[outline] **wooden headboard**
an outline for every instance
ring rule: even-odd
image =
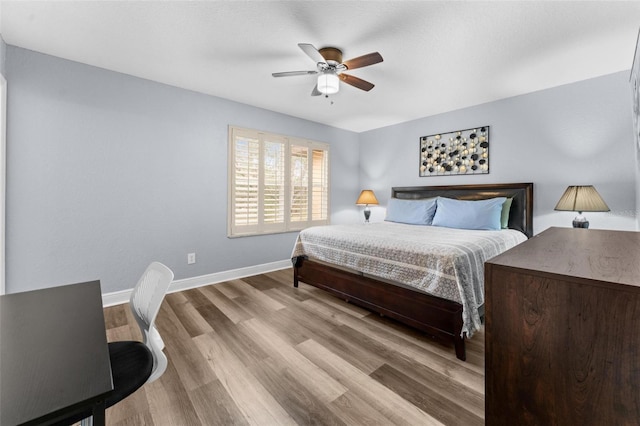
[[[498,197],[504,197],[513,198],[509,220],[509,228],[519,230],[529,237],[533,236],[533,183],[507,183],[505,184],[449,185],[443,186],[393,187],[391,194],[392,198],[405,199],[417,199],[430,198],[439,196],[464,200],[477,200]]]

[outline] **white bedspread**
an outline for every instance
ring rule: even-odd
[[[481,326],[478,308],[484,304],[484,261],[528,239],[523,233],[513,230],[487,231],[463,230],[432,226],[410,225],[388,222],[353,225],[339,225],[312,227],[300,232],[291,257],[305,255],[310,258],[345,267],[367,274],[407,285],[440,297],[463,304],[463,332],[469,337]]]

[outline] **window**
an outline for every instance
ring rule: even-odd
[[[229,127],[229,190],[228,233],[229,237],[296,231],[310,226],[328,224],[329,200],[329,148],[328,144],[236,127]]]

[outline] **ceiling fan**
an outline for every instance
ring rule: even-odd
[[[339,90],[339,80],[365,91],[371,90],[374,86],[374,84],[354,76],[344,73],[344,71],[360,68],[384,61],[382,57],[378,52],[371,53],[342,62],[342,51],[334,47],[326,47],[318,50],[313,45],[306,43],[299,43],[298,45],[306,55],[310,57],[316,64],[316,70],[302,71],[296,71],[272,73],[272,77],[282,77],[304,75],[318,75],[317,83],[311,94],[312,96],[336,94]]]

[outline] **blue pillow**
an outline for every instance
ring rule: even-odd
[[[439,197],[437,203],[437,207],[435,215],[432,222],[434,226],[438,226],[463,229],[484,230],[501,230],[501,219],[502,207],[507,197],[499,197],[490,199],[473,201],[467,200],[461,200]]]
[[[390,198],[387,207],[385,220],[387,221],[419,225],[431,225],[436,209],[436,198],[413,200]]]

